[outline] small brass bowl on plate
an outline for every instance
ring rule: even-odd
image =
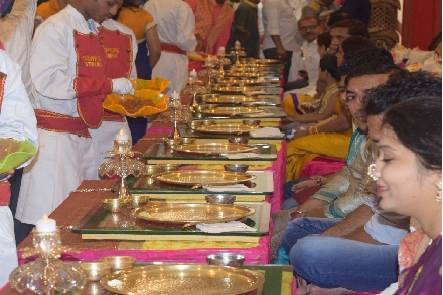
[[[231,137],[228,139],[229,143],[240,144],[248,144],[249,141],[247,137]]]
[[[207,261],[209,265],[229,266],[234,267],[240,267],[244,264],[245,258],[244,256],[239,254],[233,253],[218,253],[216,254],[211,254],[207,256]]]
[[[235,195],[223,194],[213,194],[205,196],[205,200],[209,203],[214,204],[232,204],[235,202],[236,198],[236,196]]]
[[[239,172],[244,173],[248,171],[249,165],[243,164],[225,164],[224,167],[225,171],[234,172]]]
[[[261,122],[260,120],[246,119],[242,121],[244,123],[242,124],[253,126],[259,126]]]
[[[135,257],[129,256],[107,256],[109,257],[104,257],[99,261],[111,265],[113,271],[117,271],[129,269],[133,268],[136,261]]]
[[[104,199],[103,202],[104,208],[111,212],[115,213],[119,212],[122,208],[124,206],[128,203],[128,200],[126,199],[113,198],[111,199]]]
[[[80,264],[81,268],[85,271],[87,275],[87,279],[90,281],[98,281],[103,277],[106,275],[110,274],[112,271],[112,267],[110,264],[103,262],[81,262]]]
[[[133,208],[137,208],[142,206],[147,202],[150,200],[150,196],[144,195],[133,195],[129,197],[130,199],[131,204]]]

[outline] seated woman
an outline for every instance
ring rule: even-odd
[[[351,132],[351,121],[340,102],[338,83],[339,77],[337,65],[337,57],[328,54],[320,59],[320,72],[317,87],[318,93],[321,93],[320,98],[311,104],[311,112],[303,114],[294,114],[288,118],[295,122],[288,125],[288,133],[293,133],[294,138],[288,143],[287,166],[287,180],[293,180],[298,178],[304,165],[311,160],[320,155],[340,159],[344,159],[348,148]]]
[[[145,10],[140,7],[142,5],[147,1],[141,0],[124,0],[121,8],[117,16],[117,20],[131,29],[134,33],[138,43],[138,50],[136,58],[137,77],[141,79],[150,79],[151,75],[152,69],[159,60],[161,53],[161,46],[155,23],[151,15]],[[147,125],[147,118],[134,118],[128,117],[128,122],[131,132],[133,144],[135,144],[145,133]]]
[[[379,154],[373,175],[377,182],[377,192],[381,200],[379,204],[382,209],[411,217],[417,224],[418,230],[404,238],[400,246],[399,255],[399,262],[402,269],[396,294],[441,294],[442,280],[441,276],[442,256],[441,234],[442,226],[442,180],[441,168],[442,164],[442,148],[441,144],[442,128],[442,104],[441,97],[421,97],[395,105],[389,110],[384,119],[383,132],[379,142]]]

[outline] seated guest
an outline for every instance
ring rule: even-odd
[[[68,1],[66,0],[49,0],[47,1],[42,3],[38,5],[36,13],[38,17],[39,17],[43,20],[44,20],[55,14],[65,7],[68,3]]]
[[[135,62],[137,70],[137,77],[141,79],[151,79],[151,75],[152,67],[154,67],[160,58],[161,50],[160,42],[155,23],[151,15],[145,10],[140,7],[145,1],[137,0],[124,0],[121,8],[117,16],[117,21],[125,25],[133,31],[138,43],[138,50]],[[145,133],[147,125],[147,118],[137,118],[127,117],[128,122],[131,133],[133,144],[137,143],[139,139],[143,137]]]
[[[375,47],[371,40],[368,39],[360,36],[351,36],[343,41],[340,45],[336,55],[338,60],[338,65],[340,66],[353,55],[358,53],[358,51],[369,48],[374,47]]]
[[[368,37],[368,34],[366,25],[360,21],[352,19],[347,19],[345,20],[339,21],[331,25],[330,29],[331,43],[330,47],[331,53],[336,53],[338,50],[340,45],[343,41],[351,36],[360,36],[366,38]]]
[[[442,149],[441,145],[442,125],[441,119],[442,109],[441,93],[439,96],[419,97],[397,104],[388,111],[384,117],[381,137],[379,143],[379,156],[376,162],[375,177],[377,181],[377,193],[381,200],[379,205],[382,209],[409,216],[417,222],[417,232],[409,234],[416,242],[407,246],[415,246],[411,249],[402,248],[399,258],[403,263],[404,268],[400,274],[399,281],[399,287],[396,294],[442,294],[442,280],[441,276],[442,258],[441,232],[442,228],[442,192],[441,177]],[[403,240],[402,244],[406,246],[408,241],[409,236]],[[406,256],[408,251],[413,251],[409,257]]]
[[[129,134],[127,123],[120,115],[105,112],[102,105],[104,99],[109,93],[127,94],[135,92],[129,79],[136,77],[134,61],[137,48],[135,37],[129,29],[108,17],[116,14],[122,2],[118,0],[71,0],[69,4],[61,11],[45,21],[37,28],[33,41],[31,55],[31,76],[34,88],[35,110],[38,124],[39,142],[42,147],[32,164],[24,170],[17,209],[16,218],[25,224],[33,224],[45,214],[49,214],[85,179],[98,179],[97,169],[113,146],[113,142],[119,130],[123,129]]]
[[[260,0],[243,0],[238,7],[235,12],[234,19],[232,26],[231,33],[227,46],[227,52],[231,51],[234,48],[236,40],[240,42],[245,50],[247,57],[258,58],[259,56],[259,45],[260,40],[258,24],[258,8],[257,6]]]
[[[320,95],[318,102],[310,103],[311,110],[302,114],[295,114],[289,117],[294,123],[288,125],[288,134],[293,133],[294,138],[288,143],[287,156],[287,179],[292,180],[298,178],[301,170],[305,163],[320,155],[344,159],[348,148],[351,130],[351,123],[349,118],[340,101],[339,96],[338,82],[340,77],[338,72],[337,59],[334,55],[325,55],[320,61],[320,73],[317,85],[317,90]]]
[[[342,170],[334,175],[326,184],[322,185],[321,189],[305,202],[297,208],[280,212],[274,219],[275,225],[272,239],[273,248],[280,243],[282,232],[291,218],[291,213],[293,218],[306,216],[319,217],[327,217],[335,219],[344,217],[356,209],[362,204],[368,204],[356,216],[362,216],[361,220],[353,225],[357,227],[365,223],[372,214],[369,208],[373,203],[373,199],[360,183],[366,174],[370,154],[366,147],[366,138],[367,128],[366,117],[364,112],[363,95],[366,90],[384,83],[388,78],[391,72],[398,70],[391,56],[388,51],[376,48],[371,48],[361,52],[352,59],[348,61],[346,93],[349,98],[345,101],[354,122],[358,127],[354,132],[351,138],[345,166]],[[283,260],[298,238],[287,242],[285,249],[281,254]],[[297,191],[300,186],[304,186],[304,180],[292,187],[291,191]],[[309,223],[310,220],[299,219],[299,222]],[[326,227],[332,226],[330,222]],[[311,221],[315,223],[316,219]]]
[[[37,147],[38,143],[37,136],[36,119],[29,99],[21,79],[20,68],[16,63],[11,60],[3,49],[0,49],[0,138],[3,139],[11,138],[18,141],[29,140]],[[17,258],[14,234],[14,224],[12,215],[8,206],[10,194],[9,184],[4,174],[2,174],[2,179],[0,179],[0,279],[0,288],[6,284],[10,273],[17,265]],[[12,170],[9,174],[13,174]]]
[[[227,0],[185,0],[190,5],[195,17],[195,36],[197,40],[197,45],[196,50],[204,52],[212,55],[216,54],[219,47],[226,47],[231,33],[231,27],[234,17],[234,11]]]
[[[355,224],[355,211],[347,216],[344,220],[325,230],[317,231],[310,228],[306,219],[303,227],[298,228],[299,233],[313,232],[322,234],[299,239],[292,248],[290,255],[292,263],[298,274],[313,284],[325,288],[343,287],[356,291],[374,291],[381,290],[396,280],[398,271],[397,264],[397,251],[401,238],[405,235],[409,224],[407,217],[389,212],[383,208],[376,208],[372,217],[366,224],[350,232],[347,230]],[[369,91],[365,96],[366,104],[365,109],[368,115],[369,136],[376,145],[382,137],[382,122],[384,113],[393,105],[425,95],[435,95],[441,97],[441,80],[426,73],[416,73],[400,72],[392,75],[385,84]],[[372,191],[373,183],[367,179],[367,189]],[[335,274],[327,278],[321,274]],[[371,150],[376,151],[374,143]],[[317,227],[322,222],[317,220]],[[384,273],[382,277],[378,276],[379,273]],[[349,269],[353,270],[350,277]]]
[[[286,85],[284,90],[287,91],[291,89],[300,88],[305,86],[305,85],[296,80],[307,80],[308,85],[315,87],[318,79],[318,65],[320,60],[320,56],[318,50],[317,38],[322,32],[319,23],[318,18],[313,16],[302,16],[298,22],[298,29],[303,39],[303,42],[299,49],[293,51],[290,70],[288,79],[289,81]]]
[[[187,52],[194,50],[197,43],[194,33],[195,19],[192,11],[189,5],[181,0],[150,0],[144,4],[143,8],[149,12],[152,16],[157,25],[157,29],[161,44],[162,53],[159,60],[152,70],[152,76],[157,77],[162,77],[171,81],[169,88],[169,95],[174,91],[180,92],[185,87],[188,80],[188,61]]]
[[[317,51],[321,57],[328,53],[329,47],[330,47],[331,39],[329,32],[324,32],[317,37]]]

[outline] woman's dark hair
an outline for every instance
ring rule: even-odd
[[[340,80],[340,76],[337,63],[337,59],[336,55],[329,54],[325,54],[320,60],[320,67],[321,71],[327,71],[336,81]]]
[[[317,44],[320,48],[320,46],[324,46],[327,50],[330,46],[331,42],[331,37],[329,33],[330,32],[326,32],[319,35],[318,34],[317,40]]]
[[[426,96],[424,97],[418,97],[393,105],[387,112],[384,118],[384,123],[392,128],[400,142],[417,156],[424,167],[431,170],[441,170],[442,164],[442,100],[441,96]]]
[[[348,59],[360,50],[376,47],[374,43],[370,40],[366,38],[359,36],[351,36],[343,41],[341,45],[344,55],[344,60]]]

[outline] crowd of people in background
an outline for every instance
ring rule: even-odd
[[[353,292],[380,292],[386,289],[383,294],[441,294],[441,128],[441,42],[424,62],[407,67],[408,58],[397,52],[378,47],[370,38],[367,27],[371,14],[370,0],[100,0],[52,0],[36,2],[28,0],[0,0],[0,138],[29,139],[39,150],[33,161],[3,177],[0,182],[0,261],[7,261],[0,268],[0,287],[16,264],[15,247],[32,229],[38,219],[51,212],[85,179],[98,179],[97,169],[110,149],[116,134],[122,128],[132,134],[133,144],[144,135],[148,123],[145,118],[125,118],[103,110],[102,103],[108,93],[133,94],[135,90],[130,80],[136,78],[162,77],[171,81],[167,94],[185,89],[190,70],[201,69],[201,57],[217,54],[222,47],[229,53],[240,42],[247,57],[281,60],[283,85],[282,106],[287,115],[284,130],[288,139],[285,197],[282,211],[273,216],[272,257],[274,263],[290,264],[298,281],[298,294],[337,294]],[[2,195],[2,185],[6,185],[6,194]]]

